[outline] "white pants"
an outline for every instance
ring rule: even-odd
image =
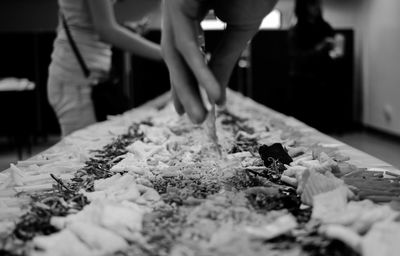
[[[62,135],[63,137],[77,130],[85,127],[96,122],[93,104],[91,97],[91,88],[87,79],[77,78],[71,77],[67,79],[57,75],[57,72],[50,71],[47,85],[48,93],[48,99],[56,114],[61,128]]]

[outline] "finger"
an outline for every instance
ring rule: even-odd
[[[175,32],[175,43],[179,52],[180,52],[183,58],[192,71],[199,84],[204,87],[209,97],[213,101],[218,101],[221,96],[221,89],[217,81],[211,71],[208,67],[200,50],[198,39],[198,24],[200,21],[189,17],[182,9],[184,4],[180,1],[170,0],[172,4],[169,6],[171,15],[174,17],[171,22]]]
[[[258,30],[259,23],[257,24],[250,29],[249,27],[244,30],[235,26],[228,26],[224,32],[219,43],[212,54],[212,56],[209,65],[215,77],[219,83],[222,87],[222,93],[219,101],[215,102],[219,105],[223,105],[225,103],[226,97],[225,89],[229,81],[234,68],[238,59],[250,40],[255,34]]]
[[[184,107],[180,101],[174,89],[174,87],[172,81],[171,82],[171,95],[176,112],[180,115],[183,115],[185,112]]]
[[[161,44],[163,57],[169,69],[172,64],[173,66],[171,59],[173,58],[170,53],[174,51],[172,44],[173,44],[173,42],[172,29],[171,29],[168,17],[168,13],[166,12],[166,8],[163,8],[163,16],[162,31],[163,31],[161,40]],[[180,115],[184,114],[185,112],[184,108],[177,95],[174,89],[173,83],[170,75],[171,94],[171,98],[173,102],[176,112]]]
[[[209,65],[217,80],[223,88],[227,86],[234,67],[241,53],[247,44],[257,31],[264,17],[273,9],[277,2],[277,0],[250,0],[246,1],[238,0],[214,0],[214,8],[216,15],[228,25],[218,46],[214,51]],[[222,89],[222,100],[216,104],[223,104],[225,100],[225,89]]]
[[[194,123],[199,123],[205,120],[206,111],[200,97],[199,88],[196,79],[182,57],[174,46],[174,36],[170,21],[170,16],[169,9],[167,7],[170,2],[164,1],[163,20],[163,28],[162,43],[163,55],[168,67],[171,81],[171,87],[173,87],[173,94],[175,98],[174,103],[178,113],[181,112],[186,112]],[[183,111],[182,110],[181,106],[183,106]]]
[[[199,87],[195,78],[191,71],[184,61],[182,57],[176,51],[176,55],[170,59],[171,63],[170,68],[170,75],[174,93],[188,115],[192,122],[196,123],[200,123],[204,121],[206,117],[207,113],[200,95]]]
[[[161,40],[162,50],[163,56],[168,67],[169,74],[170,78],[171,88],[171,94],[175,109],[180,114],[185,113],[185,107],[182,103],[178,96],[176,86],[181,92],[183,89],[182,96],[183,101],[188,109],[195,108],[191,102],[197,102],[193,98],[197,97],[192,95],[189,88],[185,88],[185,84],[190,87],[191,82],[187,82],[190,80],[189,75],[181,74],[181,72],[185,72],[186,69],[180,69],[184,64],[180,62],[180,58],[178,53],[174,46],[173,31],[171,26],[170,19],[167,6],[169,2],[165,1],[163,11],[162,36]],[[196,112],[189,109],[188,113],[189,117],[193,116],[193,112]]]

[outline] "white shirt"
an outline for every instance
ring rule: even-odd
[[[92,73],[102,73],[106,74],[110,70],[111,64],[111,46],[108,44],[101,41],[99,36],[96,32],[92,21],[88,4],[86,0],[58,0],[60,11],[64,16],[71,32],[73,38],[87,66]],[[71,76],[79,76],[84,77],[82,70],[71,47],[66,34],[60,16],[57,32],[57,36],[54,43],[54,47],[52,55],[53,69],[57,70],[57,75],[67,78]]]

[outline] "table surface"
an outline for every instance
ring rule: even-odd
[[[75,133],[54,145],[50,148],[28,159],[33,161],[42,155],[51,152],[67,151],[71,144],[80,140],[87,140],[86,150],[97,149],[106,144],[113,138],[119,134],[125,132],[127,127],[130,125],[133,115],[136,119],[137,116],[142,117],[147,115],[147,111],[152,111],[166,105],[170,100],[170,94],[166,93],[134,109],[128,111],[124,116],[114,117],[110,120],[92,125]],[[245,97],[244,98],[256,109],[265,113],[272,118],[277,119],[294,128],[299,132],[303,134],[307,134],[312,140],[317,142],[322,145],[336,148],[342,153],[351,158],[348,162],[355,165],[360,168],[365,168],[368,170],[386,170],[400,175],[400,170],[388,163],[362,151],[348,145],[334,138],[322,133],[292,117],[287,116],[255,102]],[[231,94],[231,97],[238,97],[239,94],[229,91],[228,94]],[[2,173],[9,171],[9,168]],[[0,185],[0,192],[2,187]]]
[[[47,150],[28,160],[16,164],[19,170],[25,171],[25,167],[38,161],[43,161],[43,155],[65,154],[71,160],[71,167],[67,170],[60,171],[60,175],[67,177],[83,166],[85,158],[81,156],[88,155],[91,149],[98,149],[110,142],[116,136],[125,132],[134,119],[137,120],[143,119],[151,113],[156,112],[161,106],[165,106],[170,101],[170,94],[164,94],[140,107],[127,112],[123,115],[113,118],[107,122],[98,123],[74,133]],[[293,118],[284,115],[257,103],[236,93],[229,91],[228,96],[247,104],[257,111],[282,122],[299,132],[306,135],[311,139],[324,146],[337,148],[342,154],[350,157],[349,163],[353,164],[360,168],[365,168],[372,171],[388,171],[400,175],[400,171],[391,165],[375,157],[363,152],[318,131]],[[44,190],[49,188],[39,181],[25,184],[6,183],[5,173],[11,173],[18,176],[18,172],[12,167],[0,173],[0,193],[0,206],[5,205],[7,210],[0,213],[0,233],[12,224],[16,218],[21,215],[20,207],[26,205],[29,201],[28,197],[19,192],[40,191],[36,186],[44,185]],[[50,181],[45,177],[43,183]],[[65,161],[61,164],[65,165]],[[27,170],[27,175],[30,175]]]

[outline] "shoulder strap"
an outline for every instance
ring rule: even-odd
[[[62,20],[63,26],[65,30],[68,40],[73,51],[78,61],[85,76],[85,77],[89,77],[90,75],[90,71],[85,62],[73,38],[67,23],[65,17],[61,12],[60,15]]]

